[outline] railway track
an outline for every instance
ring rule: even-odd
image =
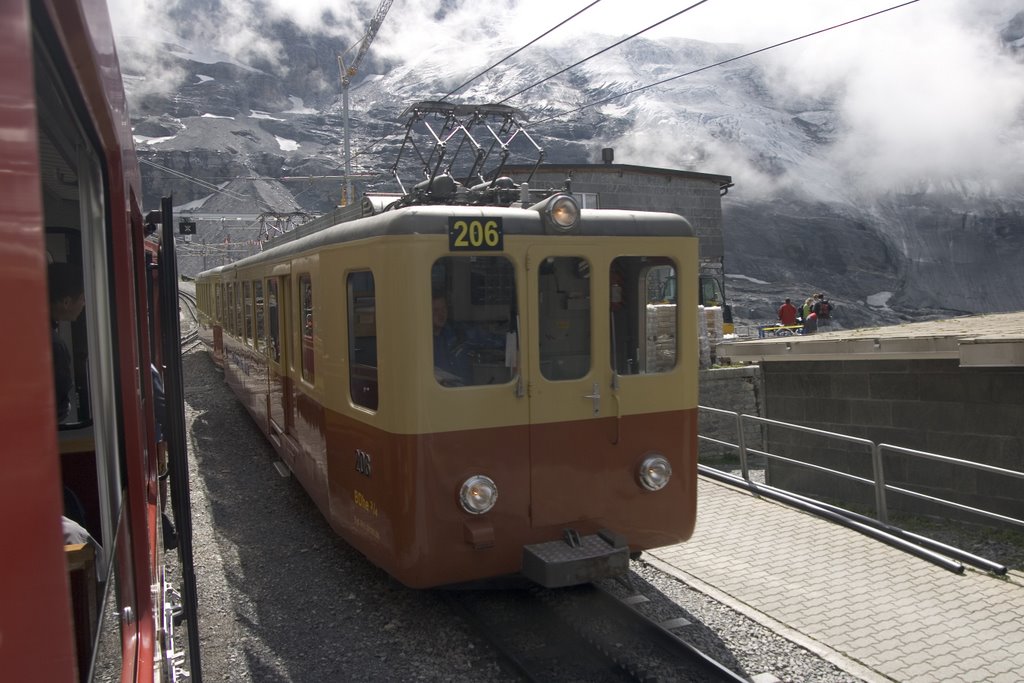
[[[680,616],[663,622],[645,615],[644,605],[649,599],[632,589],[627,581],[587,585],[569,589],[549,590],[534,588],[516,591],[458,590],[442,592],[444,599],[504,656],[509,668],[529,681],[749,681],[685,641],[679,634],[690,624]]]
[[[181,320],[181,332],[180,336],[182,353],[189,351],[200,345],[199,334],[199,322],[196,298],[190,293],[179,290],[178,295]]]

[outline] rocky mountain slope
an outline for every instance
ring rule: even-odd
[[[867,162],[892,152],[888,147],[845,149],[849,114],[839,110],[835,88],[781,97],[766,63],[741,60],[564,117],[553,116],[601,98],[736,56],[738,47],[678,39],[639,39],[508,101],[537,123],[530,128],[551,162],[599,162],[601,147],[615,147],[617,162],[730,175],[736,184],[724,199],[727,288],[740,322],[772,320],[780,299],[824,291],[837,303],[837,323],[849,327],[950,315],[1024,309],[1024,196],[1017,182],[993,182],[951,177],[943,169],[908,179],[905,173],[886,174]],[[278,21],[264,27],[281,48],[273,60],[256,58],[244,62],[176,36],[162,36],[158,62],[166,81],[153,80],[153,41],[123,35],[119,40],[143,166],[146,206],[155,206],[160,195],[173,192],[178,207],[249,215],[267,211],[325,212],[340,201],[342,117],[335,38],[301,32],[293,23]],[[350,90],[353,161],[357,190],[395,191],[390,174],[404,133],[402,113],[411,102],[439,98],[477,70],[454,62],[451,54],[427,54],[413,62],[366,61]],[[608,36],[584,35],[556,47],[537,47],[459,93],[462,101],[496,101],[613,42]],[[1024,12],[992,29],[993,49],[1011,53],[1024,36]],[[275,189],[221,193],[216,190],[237,178],[255,178]],[[404,180],[418,181],[415,164],[398,168]],[[509,47],[495,43],[491,62],[508,53]],[[864,166],[852,169],[839,160],[864,160]],[[202,238],[212,244],[222,243],[222,234]]]

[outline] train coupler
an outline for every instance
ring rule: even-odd
[[[574,529],[565,529],[562,540],[524,546],[522,572],[531,581],[548,588],[555,588],[575,585],[620,575],[629,571],[629,549],[623,537],[609,530],[601,530],[597,534],[581,535]]]

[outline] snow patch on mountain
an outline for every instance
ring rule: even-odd
[[[300,145],[297,141],[280,137],[278,136],[274,136],[281,150],[286,151],[294,151],[299,149]]]

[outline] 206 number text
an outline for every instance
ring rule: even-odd
[[[503,226],[500,218],[493,218],[489,219],[449,217],[449,251],[456,251],[472,250],[477,251],[498,251],[503,250]]]

